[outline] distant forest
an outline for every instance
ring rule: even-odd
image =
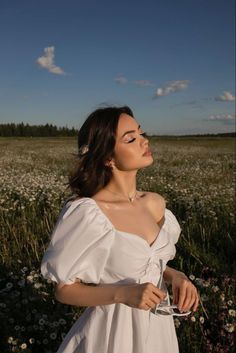
[[[18,124],[12,123],[0,124],[0,137],[60,137],[73,136],[77,136],[78,130],[73,127],[72,128],[64,127],[58,127],[54,125],[50,124],[40,125],[30,125],[27,123],[25,124],[22,122]],[[210,136],[235,137],[236,133],[232,132],[230,133],[206,134],[181,135],[184,136]],[[156,135],[149,135],[150,137]],[[172,134],[170,137],[174,137]]]
[[[76,136],[78,132],[74,127],[70,128],[66,127],[58,127],[54,125],[50,124],[40,125],[33,125],[25,124],[22,122],[18,124],[13,123],[1,124],[0,125],[0,136],[3,137],[45,137],[72,136]]]

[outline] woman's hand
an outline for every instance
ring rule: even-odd
[[[179,310],[184,312],[187,311],[191,310],[194,312],[196,311],[199,303],[199,296],[196,288],[193,284],[184,273],[177,271],[177,272],[172,278],[172,284],[173,304],[177,305]]]
[[[122,293],[121,295],[122,299],[120,302],[129,306],[132,307],[140,309],[147,310],[154,308],[163,300],[165,299],[166,295],[166,293],[158,288],[150,282],[145,282],[147,283],[126,285],[122,287]]]
[[[164,279],[168,282],[172,284],[173,304],[177,305],[180,311],[187,311],[189,310],[196,311],[199,303],[199,296],[196,288],[186,275],[182,272],[176,270],[166,265],[166,269],[164,272]]]

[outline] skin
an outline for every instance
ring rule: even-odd
[[[112,169],[113,176],[109,183],[93,197],[98,202],[102,199],[109,205],[106,211],[108,213],[115,209],[117,215],[120,207],[123,212],[132,212],[132,208],[143,214],[143,211],[148,209],[160,231],[163,221],[163,215],[165,207],[165,201],[163,197],[156,193],[145,193],[145,198],[138,198],[133,201],[132,206],[128,200],[128,196],[134,196],[136,189],[136,175],[139,169],[147,167],[153,163],[153,155],[143,156],[149,146],[149,142],[147,138],[141,134],[145,131],[138,127],[139,123],[132,117],[126,114],[121,114],[119,120],[116,135],[116,142],[114,152],[114,157],[106,162]],[[150,282],[139,284],[127,284],[123,285],[105,284],[99,284],[94,287],[85,285],[79,281],[70,285],[57,284],[55,295],[58,301],[68,304],[82,306],[89,306],[102,305],[114,303],[123,303],[131,307],[137,308],[145,310],[149,310],[159,304],[165,298],[166,294]],[[172,285],[173,304],[177,304],[180,311],[186,311],[191,310],[196,311],[199,303],[199,296],[195,287],[185,274],[168,266],[164,272],[164,280]],[[134,130],[135,131],[123,136],[124,132]],[[150,245],[154,239],[148,239]],[[111,191],[117,194],[110,194]],[[145,220],[143,217],[143,222],[145,225]],[[143,193],[139,192],[138,196]]]
[[[113,172],[113,177],[109,184],[104,189],[108,188],[122,195],[133,195],[136,189],[136,177],[137,171],[141,168],[147,167],[153,163],[153,157],[152,156],[143,157],[143,153],[149,148],[149,140],[142,135],[143,131],[142,128],[138,128],[139,124],[134,118],[126,114],[121,114],[118,125],[117,132],[117,136],[115,148],[115,156],[110,162]],[[196,288],[184,273],[175,270],[167,266],[166,270],[164,273],[164,279],[172,285],[173,300],[173,304],[177,304],[180,311],[187,311],[191,309],[196,312],[199,302],[199,297]],[[151,286],[144,286],[141,290],[141,296],[145,291],[146,297],[146,305],[152,308],[162,300],[163,300],[163,292],[155,289],[157,288],[151,284]],[[130,293],[130,288],[126,288],[125,298],[127,303],[135,306],[135,293]],[[152,207],[158,210],[159,197],[152,197]],[[136,131],[123,136],[124,132],[134,130]],[[136,288],[137,296],[140,297],[140,291]]]

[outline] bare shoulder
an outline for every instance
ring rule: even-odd
[[[153,192],[146,192],[147,200],[147,205],[149,208],[149,209],[153,216],[156,220],[158,222],[161,220],[164,215],[165,210],[166,206],[166,202],[165,198],[161,195],[157,193]]]

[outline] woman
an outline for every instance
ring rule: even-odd
[[[179,352],[173,318],[174,310],[169,307],[170,301],[165,282],[172,283],[173,302],[183,314],[188,310],[196,311],[199,299],[196,288],[183,273],[167,266],[167,262],[175,256],[175,246],[181,231],[178,221],[172,212],[166,208],[165,199],[157,193],[136,190],[136,175],[139,169],[147,167],[154,162],[147,137],[134,117],[130,107],[102,107],[90,114],[80,129],[78,137],[79,160],[75,170],[69,177],[69,184],[75,196],[67,201],[62,209],[52,234],[51,240],[42,260],[41,269],[43,276],[56,282],[55,297],[59,302],[71,305],[88,307],[66,336],[57,353],[175,353]]]

